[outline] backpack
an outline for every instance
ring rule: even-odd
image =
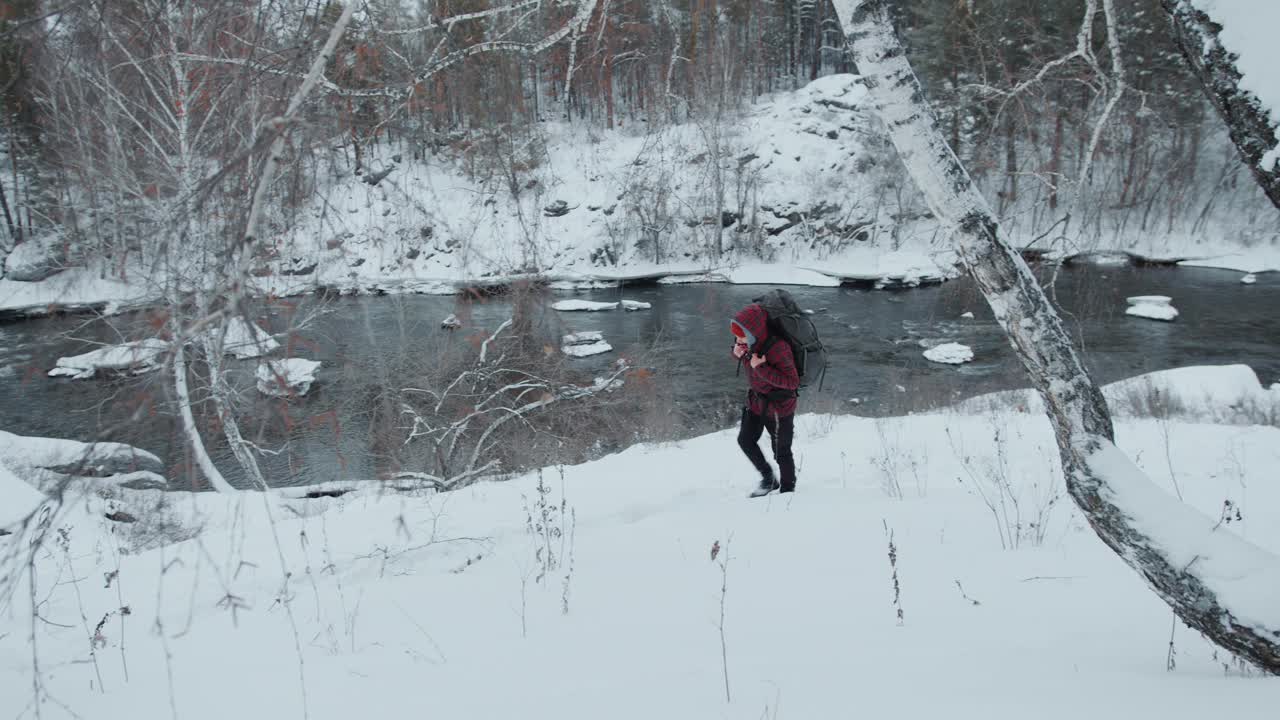
[[[768,317],[767,325],[771,336],[766,341],[765,353],[774,341],[784,340],[790,345],[802,388],[808,387],[814,377],[818,377],[818,386],[821,390],[827,367],[827,352],[811,319],[797,304],[791,294],[782,289],[775,289],[752,301],[764,307]]]

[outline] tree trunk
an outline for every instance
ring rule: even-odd
[[[1017,160],[1015,126],[1012,114],[1007,114],[1006,119],[1006,129],[1005,166],[1007,186],[1007,191],[1002,201],[1001,216],[1005,208],[1012,208],[1018,199],[1018,165]]]
[[[886,0],[864,0],[856,5],[848,26],[854,58],[901,159],[940,220],[951,226],[960,259],[983,293],[1043,400],[1057,440],[1068,492],[1100,538],[1140,575],[1183,621],[1218,644],[1271,673],[1280,674],[1280,558],[1214,525],[1212,520],[1158,489],[1114,446],[1112,421],[1101,391],[1091,379],[1057,313],[1021,256],[1003,239],[989,207],[943,137],[891,23]]]
[[[9,205],[2,184],[0,184],[0,210],[2,210],[5,221],[11,237],[10,247],[15,247],[22,242],[22,237],[21,230],[15,226],[10,211]],[[4,265],[0,261],[0,276],[2,276],[4,271]]]
[[[1257,182],[1274,205],[1280,209],[1280,164],[1275,163],[1273,150],[1280,144],[1268,110],[1254,94],[1240,87],[1241,76],[1228,49],[1219,42],[1220,26],[1207,14],[1195,8],[1190,0],[1160,0],[1164,10],[1170,15],[1173,33],[1183,55],[1201,84],[1208,98],[1227,125],[1231,139]]]
[[[1050,210],[1056,210],[1058,206],[1058,193],[1062,178],[1062,152],[1064,129],[1064,112],[1061,106],[1061,98],[1059,97],[1058,106],[1056,113],[1049,170],[1050,185],[1049,190],[1049,204]]]
[[[603,84],[602,91],[605,97],[606,109],[606,121],[607,129],[613,130],[615,126],[614,121],[614,115],[615,111],[614,104],[613,71],[613,54],[609,50],[603,62]]]
[[[228,482],[211,460],[193,416],[187,378],[188,366],[182,341],[179,339],[174,345],[173,367],[176,398],[186,438],[190,449],[196,460],[197,465],[206,479],[215,490],[226,493],[233,493],[237,490]]]

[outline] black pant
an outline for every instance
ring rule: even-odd
[[[781,488],[787,490],[794,489],[796,481],[792,444],[794,427],[794,415],[778,418],[768,413],[763,417],[752,412],[748,408],[744,408],[738,438],[738,444],[763,478],[773,478],[773,472],[758,444],[764,429],[769,432],[774,458],[778,463],[781,473]]]

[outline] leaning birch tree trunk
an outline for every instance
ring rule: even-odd
[[[1222,43],[1219,36],[1222,27],[1190,0],[1161,0],[1161,4],[1170,17],[1174,37],[1183,55],[1210,101],[1226,124],[1232,141],[1257,182],[1274,205],[1280,209],[1280,164],[1276,162],[1280,143],[1269,110],[1256,95],[1240,85],[1242,75],[1235,63],[1235,58]]]
[[[987,300],[1044,403],[1056,437],[1068,491],[1097,534],[1169,604],[1180,619],[1226,649],[1272,673],[1280,674],[1280,558],[1214,525],[1214,521],[1159,489],[1114,444],[1112,421],[1102,393],[1087,372],[1056,311],[1021,256],[1001,237],[994,215],[942,135],[892,26],[885,0],[863,0],[855,4],[846,26],[856,63],[870,93],[871,104],[880,115],[906,167],[938,218],[952,229],[960,259]]]
[[[323,46],[312,62],[308,72],[291,97],[284,114],[270,120],[268,130],[274,134],[255,186],[241,242],[232,249],[232,258],[218,290],[226,290],[225,306],[238,311],[248,291],[247,283],[253,243],[260,240],[259,229],[270,188],[282,162],[289,130],[299,114],[304,103],[318,83],[353,15],[355,3],[348,3],[332,27]],[[191,399],[186,379],[187,365],[182,344],[189,341],[199,341],[204,351],[204,359],[210,374],[210,395],[218,413],[222,430],[237,461],[254,486],[267,491],[268,485],[252,449],[244,439],[234,414],[230,389],[223,374],[221,347],[210,340],[210,330],[201,330],[192,337],[184,332],[175,332],[174,382],[187,440],[198,461],[198,465],[216,491],[233,492],[234,488],[212,463],[194,422],[191,411]],[[196,281],[196,305],[202,318],[208,317],[209,290]],[[239,316],[235,313],[223,313],[215,333],[225,334],[228,323]],[[175,73],[175,83],[181,83],[185,75],[178,69]],[[187,220],[188,229],[183,238],[192,236],[191,223]],[[241,320],[252,328],[252,319],[244,316]],[[172,306],[181,307],[181,301],[171,300]],[[185,148],[185,133],[180,133],[181,143]]]

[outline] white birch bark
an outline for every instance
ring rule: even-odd
[[[1057,439],[1068,492],[1098,535],[1168,603],[1181,620],[1215,642],[1269,672],[1280,674],[1280,558],[1214,525],[1213,521],[1161,491],[1114,447],[1112,422],[1102,392],[1089,376],[1059,316],[1021,256],[1000,236],[996,219],[941,133],[893,27],[885,0],[861,0],[846,23],[855,60],[870,92],[871,98],[908,170],[939,219],[951,227],[960,258],[987,300],[1044,402]]]
[[[210,458],[194,419],[191,409],[191,398],[187,379],[188,365],[183,344],[176,341],[173,359],[174,385],[185,436],[195,458],[198,467],[215,490],[226,493],[233,493],[237,490],[228,482]]]

